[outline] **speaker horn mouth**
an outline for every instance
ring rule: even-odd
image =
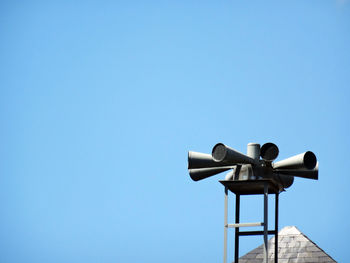
[[[304,163],[306,168],[309,169],[314,169],[317,163],[317,159],[314,153],[310,151],[307,151],[304,156]]]
[[[223,161],[225,158],[227,153],[227,149],[225,145],[221,143],[219,143],[215,145],[212,151],[212,156],[214,160],[214,161],[219,162]]]
[[[261,147],[260,154],[261,158],[267,161],[272,161],[276,159],[279,153],[279,149],[278,148],[275,144],[271,143],[266,143]]]

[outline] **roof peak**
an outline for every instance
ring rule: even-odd
[[[283,228],[279,231],[279,235],[302,235],[302,233],[297,227],[293,226],[287,226]]]

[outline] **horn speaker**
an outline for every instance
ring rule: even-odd
[[[212,156],[214,161],[219,163],[223,163],[235,165],[236,164],[257,164],[259,160],[256,160],[229,147],[221,143],[217,143],[213,148],[212,152]]]
[[[317,163],[317,160],[315,154],[310,151],[307,151],[307,152],[282,160],[273,164],[273,168],[276,169],[306,169],[311,170],[315,168]]]

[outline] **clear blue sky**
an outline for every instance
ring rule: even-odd
[[[339,262],[350,262],[349,245],[350,228],[349,193],[350,105],[350,2],[346,0],[298,1],[220,1],[2,1],[0,5],[0,146],[0,262],[23,263],[170,262],[221,262],[223,249],[223,186],[217,182],[224,174],[199,182],[192,182],[187,173],[187,151],[191,150],[209,153],[216,143],[223,142],[244,153],[248,142],[275,142],[280,148],[279,160],[311,149],[318,157],[320,169],[319,181],[296,179],[292,187],[280,197],[280,226],[295,225]],[[253,222],[261,220],[262,198],[247,198],[243,203],[242,220]],[[242,240],[241,255],[263,242],[261,237]]]

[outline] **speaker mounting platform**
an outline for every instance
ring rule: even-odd
[[[267,183],[268,189],[268,194],[277,194],[281,193],[279,185],[274,181],[270,179],[256,179],[254,180],[220,180],[219,182],[229,189],[228,190],[235,194],[244,195],[264,194],[264,185],[266,185]]]

